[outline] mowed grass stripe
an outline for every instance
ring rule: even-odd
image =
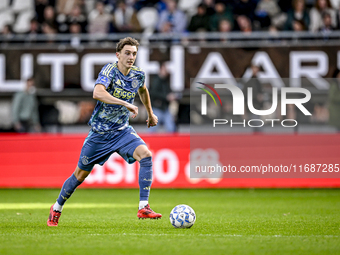
[[[82,209],[101,208],[136,208],[136,203],[132,204],[123,204],[95,203],[69,203],[68,205],[67,203],[67,208],[74,209]],[[48,209],[51,207],[51,203],[0,203],[0,210],[21,209]]]
[[[310,238],[339,238],[340,236],[336,235],[247,235],[225,234],[192,234],[188,233],[184,234],[179,234],[181,233],[176,234],[172,233],[173,234],[165,233],[156,234],[148,233],[118,233],[100,234],[92,233],[86,234],[86,233],[82,236],[99,236],[106,237],[113,236],[118,237],[118,236],[122,237],[127,236],[139,236],[160,237],[165,236],[174,237],[213,237],[222,238],[226,237],[231,238],[235,237],[236,238],[243,238],[247,237],[254,238]],[[46,235],[53,236],[66,236],[68,235],[72,237],[73,233],[53,234],[50,233]],[[12,236],[17,235],[14,233],[0,233],[0,235]],[[29,236],[32,234],[21,234],[21,236]],[[178,229],[179,232],[187,230]]]
[[[340,254],[340,189],[283,189],[197,190],[155,189],[151,191],[150,204],[152,209],[163,214],[163,218],[157,221],[145,220],[138,220],[137,216],[139,193],[136,189],[127,190],[113,189],[102,190],[78,189],[65,206],[58,227],[51,228],[46,226],[49,209],[59,193],[59,189],[25,190],[0,190],[0,254],[27,255],[69,255],[80,254],[84,255],[103,254],[164,255],[183,254],[188,255],[221,254],[266,254],[270,255],[303,254],[309,255]],[[174,229],[170,223],[169,214],[172,208],[179,204],[189,204],[195,211],[198,218],[192,229]]]

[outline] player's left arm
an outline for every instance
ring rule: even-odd
[[[156,126],[158,122],[158,120],[157,116],[153,114],[152,105],[151,107],[151,102],[148,89],[147,88],[144,83],[144,85],[141,87],[140,87],[138,91],[139,95],[140,98],[147,111],[148,115],[148,120],[146,120],[148,128],[152,126]]]

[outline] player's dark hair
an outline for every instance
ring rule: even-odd
[[[116,52],[120,52],[123,48],[125,45],[136,46],[137,50],[138,50],[139,43],[138,42],[136,39],[129,37],[128,37],[121,39],[117,44],[116,48]]]
[[[34,77],[30,77],[26,79],[26,82],[33,81],[34,81]]]

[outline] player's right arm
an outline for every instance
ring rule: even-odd
[[[125,106],[131,113],[132,111],[132,118],[136,117],[138,113],[138,107],[135,106],[123,100],[119,99],[108,93],[106,89],[110,86],[111,82],[114,78],[114,66],[112,63],[108,63],[110,64],[105,65],[100,72],[96,81],[93,93],[93,98],[107,104],[112,104]]]
[[[107,104],[112,104],[125,106],[132,114],[132,116],[130,117],[135,118],[138,114],[138,107],[123,100],[116,98],[106,91],[106,89],[105,85],[101,84],[96,84],[96,85],[93,92],[93,98]]]

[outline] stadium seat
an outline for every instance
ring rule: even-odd
[[[197,6],[203,1],[199,0],[190,0],[192,1],[184,0],[179,0],[178,4],[178,8],[183,11],[189,14],[190,16],[196,13]]]
[[[14,16],[11,10],[7,9],[8,10],[5,10],[1,12],[0,13],[0,33],[3,30],[4,26],[9,24],[10,26],[14,21]]]
[[[0,12],[1,12],[9,7],[9,1],[11,0],[1,0],[0,3]]]
[[[156,26],[158,19],[158,13],[156,9],[152,7],[144,7],[137,13],[137,17],[140,24],[144,31],[144,33],[150,33],[152,34]]]
[[[19,13],[19,15],[17,17],[16,21],[13,25],[13,31],[17,33],[24,33],[29,31],[30,27],[30,20],[35,17],[34,16],[35,14],[33,10],[29,10]]]
[[[35,7],[34,0],[13,0],[12,7],[13,12],[17,13],[22,11],[33,10],[34,10]]]

